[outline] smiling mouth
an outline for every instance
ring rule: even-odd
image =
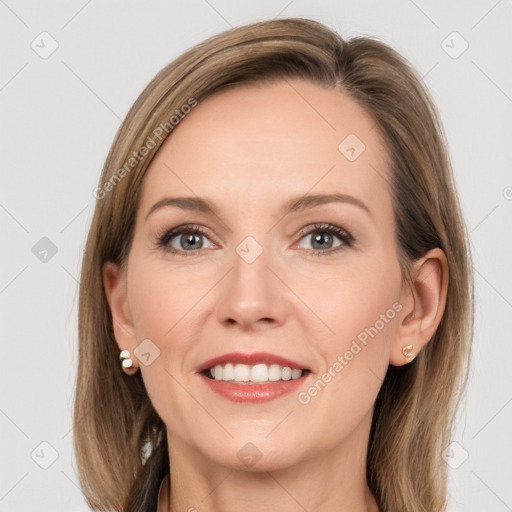
[[[261,363],[255,365],[235,364],[228,363],[223,365],[217,365],[200,372],[202,375],[211,380],[226,382],[233,384],[249,385],[254,384],[271,384],[275,382],[283,382],[292,380],[296,380],[310,373],[309,369],[293,369],[287,366],[282,366],[278,364],[265,364]]]

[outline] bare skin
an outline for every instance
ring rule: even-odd
[[[444,312],[448,276],[446,258],[440,249],[432,250],[415,263],[413,289],[402,280],[395,243],[395,226],[388,180],[387,153],[373,119],[343,93],[300,80],[239,87],[219,92],[199,104],[178,126],[153,159],[144,182],[127,269],[123,274],[112,262],[104,265],[104,281],[119,349],[128,349],[142,374],[150,398],[167,427],[171,476],[161,489],[159,511],[270,511],[377,512],[379,507],[366,482],[366,454],[374,403],[389,364],[400,365],[410,362],[433,335]],[[195,369],[208,359],[233,351],[274,353],[307,364],[311,371],[299,390],[310,401],[303,403],[297,391],[262,404],[233,402],[212,392]],[[327,203],[284,215],[280,210],[291,198],[332,193],[347,194],[363,202],[370,211],[349,202]],[[215,204],[219,214],[163,207],[146,216],[154,204],[163,198],[187,196],[205,198]],[[187,222],[205,228],[192,249],[187,243],[191,236],[189,229],[167,241],[166,249],[155,245],[159,234]],[[132,354],[143,339],[150,339],[161,353],[149,366],[140,363]],[[337,147],[350,134],[355,134],[366,147],[352,162]],[[314,223],[331,224],[350,231],[356,240],[351,244],[334,234],[316,244],[324,230],[315,228]],[[250,235],[264,251],[249,264],[236,249]],[[345,357],[360,333],[381,323],[385,325],[352,356]],[[236,454],[250,442],[262,455],[251,468]],[[325,387],[313,396],[307,391],[326,372],[332,377]],[[346,363],[340,372],[332,368],[340,355]],[[401,348],[412,344],[412,357],[406,358]]]

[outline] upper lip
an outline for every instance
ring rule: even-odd
[[[198,367],[197,372],[200,373],[217,365],[221,365],[229,363],[252,365],[263,363],[264,364],[277,364],[284,367],[289,367],[293,369],[311,370],[308,366],[301,363],[275,354],[263,352],[258,352],[249,354],[238,352],[232,352],[207,360]]]

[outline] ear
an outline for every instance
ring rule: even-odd
[[[431,340],[442,318],[445,309],[448,284],[448,267],[445,254],[439,247],[431,250],[424,256],[414,262],[412,273],[412,283],[404,283],[402,290],[400,302],[404,306],[398,319],[397,334],[393,343],[390,359],[390,364],[400,366],[411,362],[425,345]],[[402,351],[403,347],[411,346],[410,352],[413,357],[406,357]]]
[[[121,271],[118,265],[112,262],[106,262],[102,267],[103,283],[105,292],[112,316],[114,334],[120,351],[123,350],[129,350],[132,357],[134,368],[137,360],[134,356],[134,351],[137,345],[136,340],[135,331],[128,303],[127,290],[127,281],[125,272]]]

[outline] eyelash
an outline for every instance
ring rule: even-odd
[[[347,247],[351,247],[355,244],[356,239],[350,230],[341,228],[335,225],[327,223],[316,223],[305,228],[299,232],[300,239],[315,232],[326,233],[337,236],[342,241],[341,245],[333,249],[325,250],[318,250],[312,249],[308,251],[315,255],[323,255],[336,253]],[[186,251],[177,250],[168,246],[169,241],[177,235],[186,234],[200,234],[207,237],[207,233],[205,229],[198,225],[194,224],[185,224],[168,230],[164,229],[158,233],[157,232],[155,246],[173,254],[187,256],[192,255],[196,255],[201,249]]]

